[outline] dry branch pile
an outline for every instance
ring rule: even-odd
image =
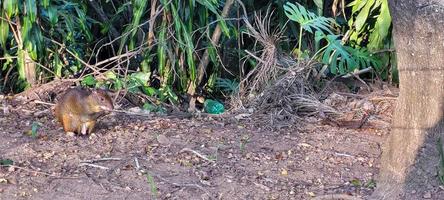
[[[270,31],[271,14],[267,14],[263,19],[259,14],[255,16],[254,26],[245,20],[248,30],[247,34],[254,38],[261,47],[261,50],[253,53],[246,52],[257,61],[258,65],[248,73],[241,83],[240,97],[245,106],[254,108],[256,114],[276,115],[272,118],[281,120],[284,119],[289,120],[298,119],[303,116],[315,116],[330,117],[337,116],[339,112],[318,100],[317,96],[311,86],[308,76],[311,66],[310,62],[294,59],[279,52],[277,44],[282,38],[282,34],[283,30]]]

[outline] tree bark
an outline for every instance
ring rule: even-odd
[[[380,173],[377,188],[370,199],[402,199],[412,181],[409,177],[418,176],[414,173],[418,161],[422,155],[420,149],[426,148],[426,142],[431,142],[439,136],[444,130],[442,121],[444,106],[444,19],[444,0],[432,2],[423,0],[413,1],[389,0],[390,11],[392,16],[393,32],[398,64],[400,83],[400,91],[396,109],[393,117],[391,133],[383,148]],[[438,162],[438,156],[435,161]]]

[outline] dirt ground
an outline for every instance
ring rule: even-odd
[[[100,119],[96,133],[90,136],[79,136],[71,137],[64,134],[59,124],[49,112],[43,112],[46,106],[29,104],[23,105],[9,105],[8,113],[0,112],[0,159],[9,159],[14,162],[13,166],[0,168],[0,199],[260,199],[309,199],[329,194],[341,194],[365,198],[373,191],[380,163],[381,145],[388,133],[394,104],[394,98],[382,98],[374,101],[375,111],[360,127],[340,126],[315,118],[308,118],[303,122],[278,129],[273,129],[265,122],[260,122],[254,118],[238,119],[234,116],[218,117],[177,118],[171,117],[141,117],[116,114]],[[35,122],[41,125],[35,137],[28,134]]]

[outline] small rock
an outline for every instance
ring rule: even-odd
[[[168,145],[170,142],[170,140],[164,135],[160,135],[157,137],[157,141],[161,144],[164,145]]]
[[[288,175],[288,171],[286,169],[282,169],[281,171],[281,175],[285,176]]]
[[[432,195],[430,191],[426,192],[423,196],[424,199],[431,199],[432,197]]]
[[[8,183],[14,185],[18,184],[17,183],[17,179],[13,178],[9,178],[11,179],[8,179]]]

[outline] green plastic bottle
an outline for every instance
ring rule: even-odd
[[[204,103],[204,111],[210,114],[220,114],[224,112],[224,105],[221,103],[217,101],[209,99],[206,99]]]

